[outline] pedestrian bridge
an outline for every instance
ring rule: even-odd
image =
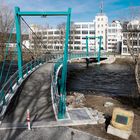
[[[59,108],[58,110],[60,99],[60,94],[57,87],[61,85],[58,85],[58,75],[59,71],[63,66],[63,54],[45,54],[40,57],[27,63],[28,64],[23,65],[22,69],[23,71],[23,77],[19,79],[18,70],[11,76],[7,82],[3,85],[1,90],[0,91],[0,115],[1,119],[3,118],[6,111],[12,99],[16,94],[18,89],[20,88],[23,83],[32,73],[43,65],[44,65],[51,62],[53,65],[51,72],[51,96],[53,108],[56,120],[57,118],[58,120],[58,114]],[[73,53],[69,54],[68,61],[79,59],[88,59],[93,58],[97,59],[98,58],[98,54],[89,53],[88,57],[84,52],[82,53],[77,53],[79,54]],[[107,54],[103,53],[105,54],[101,54],[101,58],[107,58]]]
[[[16,40],[17,44],[13,55],[3,84],[1,89],[0,90],[0,117],[3,118],[6,111],[12,99],[15,95],[17,91],[22,85],[24,81],[28,78],[30,79],[29,76],[37,69],[43,65],[48,63],[53,62],[53,67],[51,71],[51,95],[53,108],[56,120],[57,119],[64,119],[68,118],[66,103],[66,91],[67,69],[67,63],[75,59],[85,59],[88,66],[89,62],[89,59],[92,58],[97,59],[98,64],[100,64],[101,57],[102,58],[107,58],[107,54],[106,53],[102,53],[101,48],[102,50],[102,36],[85,36],[86,46],[86,52],[78,53],[69,53],[69,49],[70,27],[71,9],[69,8],[67,12],[62,11],[56,12],[45,12],[20,11],[20,7],[15,7],[15,20],[12,25],[7,45],[6,46],[6,51],[5,51],[3,64],[1,69],[0,78],[0,83],[3,76],[3,72],[6,58],[7,58],[9,46],[10,41],[14,32],[15,26],[16,28]],[[34,41],[39,40],[36,44],[42,44],[42,48],[48,47],[44,45],[40,40],[40,38],[31,28],[24,19],[23,16],[66,16],[67,18],[66,28],[64,42],[63,47],[64,45],[64,50],[63,54],[52,53],[47,50],[47,53],[42,55],[37,53],[35,54],[35,50],[32,50],[33,52],[24,45],[22,44],[21,27],[21,20],[25,26],[32,32],[36,39],[37,40]],[[23,65],[23,60],[22,49],[23,47],[29,51],[33,56],[33,54],[36,56],[31,61]],[[17,57],[17,61],[18,69],[12,76],[8,77],[13,60],[15,56],[14,55],[18,56]],[[97,41],[99,46],[94,46],[97,50],[93,52],[89,52],[89,45],[88,41],[89,39],[93,39]],[[61,75],[59,79],[58,78],[58,74],[61,68],[62,68]],[[36,45],[33,49],[37,48]],[[32,98],[36,98],[33,95]],[[22,102],[25,99],[21,99]],[[40,45],[39,48],[37,49],[40,49]],[[26,88],[30,88],[30,85],[29,87]]]

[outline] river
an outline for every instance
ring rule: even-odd
[[[133,71],[131,66],[126,64],[108,64],[100,65],[90,64],[88,68],[86,68],[86,65],[81,63],[82,64],[77,63],[69,64],[68,69],[67,91],[71,92],[72,91],[76,91],[81,92],[85,94],[99,94],[118,95],[130,95],[137,92],[137,88],[135,78],[134,71]]]

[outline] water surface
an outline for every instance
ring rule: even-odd
[[[74,64],[69,64],[68,69],[67,89],[67,91],[78,91],[86,93],[89,93],[85,91],[92,91],[97,93],[101,93],[115,95],[125,95],[132,94],[135,92],[137,92],[137,88],[135,78],[134,72],[131,66],[126,64],[114,64],[98,65],[90,64],[89,69],[88,67],[87,69],[85,64],[77,64],[72,63]]]

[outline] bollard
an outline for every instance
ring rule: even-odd
[[[28,108],[27,111],[27,120],[28,130],[31,130],[30,119],[30,113]]]

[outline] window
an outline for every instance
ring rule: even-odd
[[[95,31],[91,31],[88,33],[92,34],[95,34]]]
[[[59,31],[55,31],[54,34],[59,34]]]
[[[98,21],[100,21],[100,18],[98,18]]]
[[[101,25],[98,25],[98,29],[100,26]]]
[[[76,34],[80,34],[80,31],[76,31]]]
[[[90,24],[89,27],[90,28],[94,28],[94,24]]]
[[[59,36],[55,36],[54,38],[55,40],[59,40]]]
[[[123,53],[127,53],[127,48],[123,48]]]
[[[80,36],[75,36],[75,39],[80,39]]]
[[[117,25],[113,24],[112,23],[112,27],[115,27]]]
[[[88,24],[84,24],[83,26],[82,24],[82,28],[88,28]]]
[[[47,39],[47,37],[43,36],[43,39]]]
[[[53,31],[49,31],[48,34],[48,35],[52,35],[53,33]]]
[[[80,50],[80,47],[79,46],[75,46],[74,49],[76,50]]]
[[[88,31],[82,31],[82,34],[88,34]]]
[[[126,45],[127,45],[127,40],[123,40],[123,44]]]
[[[53,37],[48,37],[48,39],[53,39]]]
[[[75,41],[75,44],[80,44],[80,41]]]
[[[47,35],[47,31],[45,31],[44,30],[43,35]]]
[[[108,29],[108,32],[111,33],[111,29]]]
[[[116,29],[112,29],[112,33],[115,33],[116,31]]]
[[[103,18],[101,18],[101,21],[103,21]]]
[[[80,28],[82,26],[78,25],[75,25],[76,28]]]
[[[73,42],[71,41],[69,41],[69,44],[73,44]]]
[[[137,46],[137,40],[134,40],[133,43],[134,46]]]

